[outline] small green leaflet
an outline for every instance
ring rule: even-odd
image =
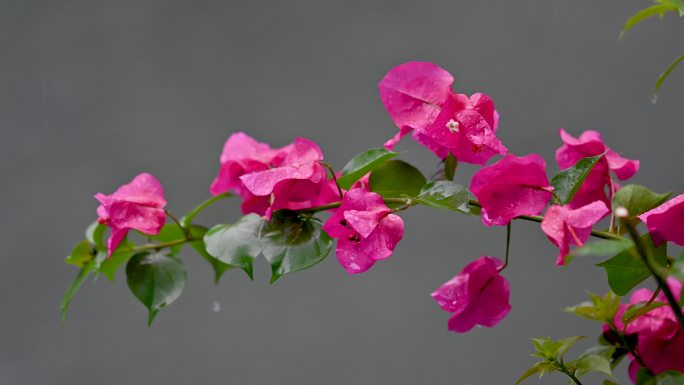
[[[338,185],[344,189],[348,189],[357,181],[366,174],[378,167],[388,160],[398,155],[397,153],[381,148],[373,148],[357,155],[348,162],[342,170],[342,176],[337,179]]]
[[[469,191],[464,187],[456,183],[449,181],[430,181],[425,184],[418,195],[415,199],[417,203],[439,209],[458,211],[468,213],[470,212],[469,205]]]
[[[554,188],[554,194],[559,201],[559,204],[564,205],[569,203],[579,189],[586,178],[597,163],[603,156],[603,154],[592,157],[589,157],[581,159],[574,165],[566,169],[561,171],[551,179],[551,184]]]
[[[95,261],[91,259],[85,266],[81,268],[74,280],[72,281],[63,297],[60,308],[61,312],[62,321],[66,320],[68,309],[73,298],[78,290],[82,285],[92,270],[95,263]]]

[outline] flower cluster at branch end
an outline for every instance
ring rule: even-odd
[[[622,321],[623,316],[630,305],[645,303],[651,299],[654,293],[649,289],[642,288],[637,290],[632,294],[629,304],[622,304],[614,319],[614,323],[618,330],[629,336],[637,336],[636,352],[645,365],[655,374],[670,370],[684,371],[684,329],[679,323],[673,311],[668,305],[654,309],[639,317],[625,327]],[[682,283],[672,277],[667,280],[667,284],[675,295],[677,300],[681,299],[682,289]],[[636,374],[642,366],[632,354],[632,361],[629,367],[629,373],[632,380],[636,383]],[[667,302],[665,297],[662,293],[657,296],[658,301]]]
[[[293,143],[279,149],[271,149],[268,144],[258,142],[244,133],[237,133],[230,136],[226,142],[221,157],[221,168],[218,175],[210,187],[210,192],[215,195],[231,190],[243,198],[242,209],[243,213],[255,213],[269,217],[274,210],[283,209],[295,210],[317,206],[335,201],[339,198],[333,181],[326,179],[326,169],[321,164],[324,155],[316,143],[303,138],[296,138]]]
[[[684,194],[673,198],[661,205],[639,216],[639,217],[646,225],[651,235],[654,242],[658,245],[666,241],[670,241],[684,247]]]
[[[504,264],[494,257],[483,256],[467,265],[459,274],[435,290],[431,295],[436,302],[444,310],[453,314],[448,323],[448,330],[460,333],[465,333],[477,325],[492,327],[504,319],[511,309],[509,302],[510,292],[509,282],[498,273]]]
[[[165,223],[166,215],[164,209],[166,202],[162,185],[155,177],[147,173],[137,175],[130,183],[121,186],[114,193],[107,195],[99,193],[94,196],[101,203],[97,210],[99,222],[110,227],[112,231],[107,243],[108,247],[108,258],[113,253],[124,238],[131,229],[137,230],[145,234],[152,235],[158,234]]]
[[[383,104],[400,131],[396,136],[386,142],[385,147],[391,150],[402,137],[410,133],[416,141],[429,149],[439,157],[444,158],[450,153],[460,161],[468,163],[484,165],[494,155],[507,153],[507,149],[495,135],[498,126],[499,116],[490,97],[482,93],[477,93],[471,96],[454,93],[451,88],[454,80],[452,75],[434,63],[418,62],[410,62],[398,66],[389,71],[378,85]]]
[[[381,196],[375,193],[356,187],[345,194],[340,207],[324,224],[323,229],[328,235],[338,240],[336,254],[339,261],[349,274],[355,274],[365,272],[373,266],[376,261],[389,258],[393,253],[394,249],[403,236],[404,222],[398,215],[392,214],[390,209],[385,205]]]
[[[487,226],[497,225],[501,226],[506,225],[517,216],[539,214],[546,206],[552,197],[553,188],[550,184],[546,172],[546,164],[542,157],[535,153],[520,157],[513,155],[508,155],[492,165],[482,168],[474,174],[471,181],[470,190],[478,199],[482,208],[482,222]]]
[[[639,168],[641,162],[622,157],[617,153],[605,145],[599,132],[591,130],[583,132],[577,139],[561,128],[560,137],[564,144],[556,150],[556,161],[561,169],[569,168],[584,158],[605,154],[592,170],[569,204],[573,208],[577,208],[599,200],[610,206],[612,196],[619,187],[613,180],[611,176],[611,171],[621,180],[626,180],[635,175]],[[609,191],[609,195],[606,194],[606,187]]]
[[[582,246],[590,236],[593,226],[611,212],[603,201],[596,201],[576,209],[572,209],[569,205],[554,205],[548,208],[541,223],[541,227],[543,231],[552,242],[559,247],[559,254],[556,263],[559,265],[563,265],[568,254],[570,245]]]

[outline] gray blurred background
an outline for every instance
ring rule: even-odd
[[[379,99],[376,84],[391,67],[409,60],[433,60],[454,74],[458,92],[484,91],[492,96],[502,117],[500,137],[515,154],[542,153],[555,173],[554,150],[559,146],[558,127],[564,127],[574,134],[590,128],[601,130],[609,146],[643,162],[635,181],[659,191],[683,189],[681,117],[684,67],[674,72],[654,105],[650,98],[656,76],[681,52],[682,22],[674,15],[638,26],[619,44],[617,36],[625,19],[650,1],[296,1],[60,1],[0,0],[0,240],[2,260],[0,270],[0,385],[85,384],[122,385],[151,384],[461,384],[484,385],[511,384],[532,361],[530,336],[596,335],[600,326],[561,312],[559,307],[583,301],[585,290],[606,291],[605,276],[590,260],[578,260],[565,269],[553,265],[557,251],[533,223],[514,223],[511,264],[505,275],[511,280],[513,312],[499,326],[459,335],[446,331],[447,315],[427,295],[482,253],[503,257],[504,230],[483,228],[477,219],[418,207],[405,213],[406,233],[394,256],[363,275],[349,277],[332,256],[312,269],[287,276],[270,286],[266,262],[256,263],[256,281],[251,283],[241,271],[231,271],[214,287],[209,267],[187,249],[184,255],[190,275],[182,297],[158,316],[152,328],[146,327],[146,310],[130,293],[121,273],[113,285],[104,279],[86,285],[76,296],[66,325],[59,322],[59,301],[76,271],[62,260],[95,216],[95,192],[109,193],[141,171],[151,172],[164,183],[171,210],[182,214],[207,196],[223,143],[231,132],[242,130],[277,147],[301,135],[319,142],[329,162],[339,167],[359,151],[381,144],[396,132]],[[406,140],[400,147],[407,159],[429,174],[438,161],[426,150]],[[237,201],[225,201],[199,219],[206,225],[237,220]],[[459,169],[459,179],[467,185],[473,167]],[[566,384],[565,378],[551,374],[544,384]]]

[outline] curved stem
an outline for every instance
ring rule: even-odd
[[[560,362],[559,365],[559,370],[565,374],[577,385],[582,385],[581,381],[576,377],[574,373],[569,370],[563,363],[564,362]]]
[[[192,220],[202,211],[209,206],[219,200],[232,196],[232,193],[227,192],[214,196],[208,199],[201,203],[197,206],[181,219],[179,225],[183,228],[187,228],[192,224]]]
[[[679,304],[667,282],[660,274],[656,267],[651,264],[651,259],[648,250],[643,243],[634,225],[627,220],[623,220],[622,225],[626,227],[636,246],[637,251],[650,272],[665,295],[669,304],[682,327],[684,327],[684,315]]]
[[[188,229],[183,225],[181,223],[172,213],[172,212],[168,210],[164,210],[167,216],[175,222],[187,238],[189,235]]]
[[[335,172],[333,168],[329,163],[325,162],[318,162],[322,165],[328,169],[335,184],[337,188],[340,199],[341,200],[343,199],[344,195],[342,190],[338,183],[337,178]]]
[[[504,264],[499,270],[500,273],[502,271],[508,266],[509,262],[510,241],[511,239],[511,223],[509,222],[507,226],[506,233],[506,238],[505,259]]]
[[[186,237],[168,242],[158,243],[151,243],[130,248],[127,249],[129,252],[136,253],[143,251],[152,250],[157,250],[169,247],[171,247],[199,240],[199,238],[191,237]]]

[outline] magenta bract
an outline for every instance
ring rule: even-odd
[[[634,292],[630,299],[630,304],[622,304],[615,317],[614,322],[619,331],[629,335],[636,335],[638,339],[636,348],[639,356],[650,370],[655,374],[670,370],[684,371],[684,329],[679,323],[672,309],[668,306],[660,307],[650,311],[636,319],[625,327],[622,321],[622,317],[630,305],[647,303],[653,297],[653,292],[649,289],[642,288]],[[667,279],[667,283],[677,300],[681,299],[682,289],[682,283],[671,277]],[[636,384],[636,374],[641,367],[640,363],[632,356],[632,361],[629,368],[630,377]],[[667,302],[665,295],[661,292],[657,297],[657,301]]]
[[[655,244],[658,245],[666,241],[670,241],[684,247],[684,194],[673,198],[659,206],[639,216],[640,219],[645,223],[650,233]]]
[[[575,208],[583,206],[600,199],[609,206],[613,194],[619,187],[611,178],[611,170],[621,181],[631,178],[639,169],[639,161],[624,158],[605,145],[599,132],[591,130],[583,132],[577,139],[561,128],[560,137],[564,144],[556,151],[556,161],[561,169],[569,168],[583,158],[595,156],[605,153],[604,157],[597,163],[570,203],[571,207]],[[611,189],[609,197],[606,193],[606,188]]]
[[[559,247],[559,254],[555,264],[559,265],[563,265],[568,254],[570,245],[582,246],[590,236],[593,225],[607,215],[610,211],[604,202],[600,201],[597,201],[573,210],[570,205],[554,205],[548,208],[541,223],[541,227],[552,243]]]
[[[551,198],[553,189],[547,178],[545,161],[537,153],[520,157],[513,155],[508,155],[494,164],[483,168],[474,174],[469,188],[478,199],[482,207],[482,222],[487,226],[499,225],[500,226],[508,224],[513,218],[523,215],[536,215],[542,211]]]
[[[209,191],[214,195],[227,191],[232,191],[244,198],[241,207],[243,213],[257,213],[269,217],[275,209],[301,209],[331,202],[339,199],[333,182],[326,179],[326,170],[320,163],[324,156],[316,143],[303,138],[296,138],[292,144],[278,149],[271,149],[269,145],[257,141],[243,133],[237,133],[230,136],[226,142],[221,157],[221,168]]]
[[[355,274],[365,272],[373,266],[376,261],[388,258],[392,255],[396,246],[403,236],[404,222],[398,215],[392,214],[390,209],[385,205],[380,195],[358,188],[351,190],[345,194],[340,207],[324,224],[323,229],[328,235],[338,240],[336,254],[339,262],[346,269],[349,274]]]
[[[163,188],[158,180],[153,176],[147,173],[142,173],[134,178],[131,182],[120,187],[113,193],[108,195],[99,193],[94,196],[101,203],[97,210],[99,222],[111,227],[112,233],[108,240],[108,258],[113,253],[131,228],[149,235],[154,235],[159,233],[165,222],[166,215],[164,209],[166,203]]]
[[[389,71],[378,86],[384,106],[399,129],[398,133],[384,144],[386,148],[392,149],[402,137],[412,132],[413,139],[443,159],[450,152],[460,160],[467,163],[484,164],[495,154],[505,154],[507,150],[495,135],[499,119],[492,100],[486,94],[478,93],[471,96],[456,94],[452,92],[453,77],[446,71],[433,63],[423,62],[409,62],[396,67]]]
[[[431,295],[442,309],[453,314],[449,320],[448,329],[455,332],[463,333],[468,331],[478,324],[487,327],[493,327],[506,317],[511,308],[509,303],[510,291],[509,282],[498,273],[503,264],[500,260],[489,256],[483,256],[467,265],[459,274],[435,290]]]

